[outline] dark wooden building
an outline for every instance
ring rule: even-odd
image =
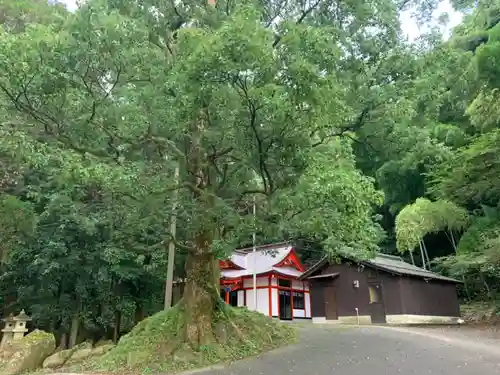
[[[367,324],[365,323],[414,324],[437,323],[454,323],[458,321],[460,313],[456,287],[459,281],[425,270],[405,262],[399,257],[382,254],[378,254],[375,258],[365,261],[355,261],[343,257],[339,263],[334,263],[325,257],[304,273],[299,279],[310,281],[312,321],[316,323],[334,322]]]

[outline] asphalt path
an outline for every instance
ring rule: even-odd
[[[487,375],[500,374],[500,340],[484,340],[478,337],[456,335],[452,332],[441,331],[437,333],[431,330],[415,328],[365,327],[345,327],[317,326],[311,324],[300,328],[300,343],[226,366],[196,371],[200,375],[360,375],[432,374],[455,375]]]

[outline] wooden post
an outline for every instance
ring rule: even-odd
[[[174,190],[173,197],[170,231],[171,239],[168,244],[167,274],[166,281],[165,293],[164,306],[164,310],[169,309],[172,305],[172,299],[173,279],[174,275],[175,255],[175,246],[174,241],[176,233],[176,216],[177,200],[178,190]],[[179,165],[177,165],[174,172],[174,184],[177,186],[179,178]]]

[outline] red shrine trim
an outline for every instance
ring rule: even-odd
[[[237,265],[233,262],[230,260],[221,260],[219,263],[220,268],[221,270],[226,269],[243,270],[244,268]]]
[[[273,266],[276,267],[291,267],[296,269],[301,272],[304,272],[304,268],[298,258],[294,249],[291,249],[289,253],[283,260]]]

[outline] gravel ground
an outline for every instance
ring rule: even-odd
[[[500,374],[500,340],[478,336],[468,331],[444,327],[438,328],[399,328],[367,326],[363,327],[341,327],[304,325],[300,328],[301,338],[298,344],[224,367],[195,371],[201,375],[359,375],[431,374],[454,375],[487,375]]]

